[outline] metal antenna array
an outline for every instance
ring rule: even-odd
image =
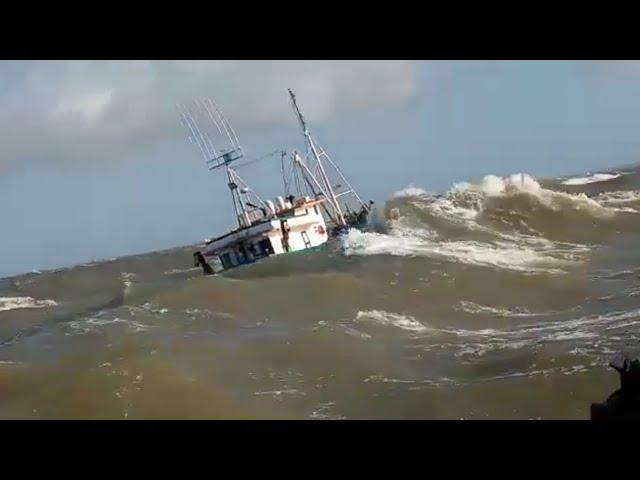
[[[326,211],[333,222],[344,227],[347,223],[338,198],[347,195],[352,195],[360,205],[366,208],[365,204],[337,166],[310,133],[305,120],[298,106],[294,93],[289,89],[289,93],[295,113],[303,131],[307,150],[304,159],[293,151],[293,162],[299,166],[307,187],[316,195],[321,194],[326,198],[328,205]],[[333,178],[331,181],[324,163],[326,160]]]
[[[187,129],[190,142],[196,144],[210,171],[224,166],[227,174],[228,184],[231,194],[237,228],[245,227],[250,225],[255,211],[263,209],[258,204],[264,204],[263,200],[253,191],[248,186],[230,165],[244,157],[244,153],[233,127],[213,100],[206,98],[184,103],[176,103],[182,122]]]
[[[189,133],[189,140],[197,145],[205,161],[211,170],[224,166],[243,157],[244,153],[237,136],[231,125],[213,100],[207,98],[185,103],[176,103],[181,116],[182,121]],[[220,148],[216,148],[216,143]]]

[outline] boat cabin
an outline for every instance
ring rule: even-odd
[[[269,202],[270,209],[266,209],[261,217],[255,215],[259,209],[252,211],[253,215],[249,216],[250,223],[223,236],[212,240],[208,242],[204,253],[205,257],[218,257],[220,263],[224,269],[232,268],[243,264],[252,263],[259,259],[275,254],[299,251],[321,245],[327,241],[328,235],[323,215],[320,209],[324,199],[313,199],[309,197],[293,198],[286,202],[279,196],[274,204],[279,206],[271,210],[273,203]]]

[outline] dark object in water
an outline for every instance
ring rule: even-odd
[[[208,263],[204,257],[201,252],[198,251],[193,254],[195,262],[195,266],[201,266],[205,275],[209,275],[214,273],[214,272],[212,268]]]
[[[331,237],[336,237],[340,235],[345,234],[347,233],[350,227],[348,225],[346,226],[338,225],[333,228],[330,232]]]
[[[338,225],[333,228],[330,233],[334,237],[348,232],[349,228],[356,228],[360,229],[368,225],[368,219],[373,207],[374,203],[371,199],[367,205],[363,205],[359,212],[352,211],[347,207],[344,217],[346,223],[343,225]]]
[[[610,364],[620,375],[620,388],[610,395],[605,403],[595,403],[591,405],[591,420],[640,420],[640,360],[635,360],[631,361],[625,358],[622,365]]]
[[[368,218],[374,204],[374,203],[371,199],[368,205],[363,205],[359,212],[354,212],[347,209],[345,216],[346,225],[337,225],[332,231],[332,235],[336,236],[340,234],[345,233],[351,228],[362,228],[366,226],[368,222]]]

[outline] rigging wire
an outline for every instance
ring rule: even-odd
[[[280,154],[287,153],[282,150],[276,150],[267,154],[257,158],[240,164],[235,166],[236,169],[250,165],[269,158],[275,156],[276,154]]]

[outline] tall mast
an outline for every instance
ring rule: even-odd
[[[307,126],[303,116],[298,107],[295,95],[294,94],[291,89],[288,89],[292,102],[295,111],[305,136],[305,138],[307,138],[309,134]]]
[[[308,150],[310,150],[316,160],[325,189],[329,194],[331,204],[336,214],[336,219],[337,223],[343,226],[346,225],[346,222],[340,206],[337,200],[335,193],[327,176],[322,162],[314,141],[310,134],[303,116],[297,104],[296,98],[291,89],[288,89],[292,102],[295,111],[303,131],[307,145]]]

